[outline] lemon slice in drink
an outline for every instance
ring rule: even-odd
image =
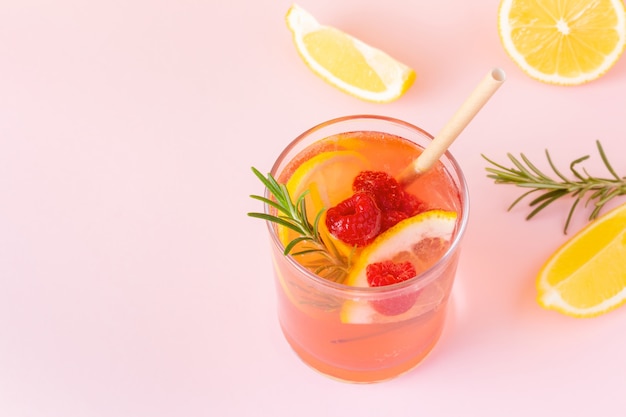
[[[352,195],[352,182],[359,172],[367,170],[370,165],[364,157],[356,151],[349,150],[325,151],[314,156],[301,164],[287,181],[286,186],[292,199],[296,199],[304,192],[308,190],[305,200],[308,219],[312,224],[320,210],[330,208]],[[327,242],[332,242],[342,255],[348,256],[353,248],[330,235],[323,217],[318,224],[318,229],[323,239]],[[278,234],[283,245],[287,245],[292,240],[298,237],[294,231],[283,227],[278,227]]]
[[[305,63],[313,72],[332,85],[358,98],[375,102],[390,102],[402,96],[414,82],[416,75],[412,69],[379,50],[333,27],[322,25],[309,13],[297,5],[292,5],[286,16],[287,27],[291,30],[296,48]]]
[[[366,272],[367,266],[371,264],[385,261],[402,262],[409,261],[414,267],[417,274],[421,273],[437,262],[449,248],[456,225],[457,213],[439,210],[431,210],[404,220],[400,222],[380,235],[368,246],[362,252],[344,283],[356,287],[369,287]],[[412,306],[400,314],[394,315],[381,314],[368,300],[353,300],[345,302],[340,313],[341,321],[345,323],[363,323],[399,321],[419,315],[428,311],[437,305],[443,300],[445,293],[443,286],[433,283],[423,288]]]
[[[616,63],[623,51],[626,44],[626,13],[622,0],[599,0],[591,2],[574,0],[502,0],[499,8],[498,27],[500,37],[505,50],[519,67],[530,76],[541,81],[561,85],[575,85],[585,83],[600,77]]]
[[[626,204],[611,210],[587,225],[556,251],[548,260],[540,270],[537,281],[538,301],[542,307],[556,310],[566,315],[577,317],[592,317],[608,312],[626,303]]]

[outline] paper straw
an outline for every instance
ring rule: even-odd
[[[499,68],[493,68],[482,80],[471,94],[448,122],[434,138],[415,161],[403,171],[398,181],[405,186],[411,183],[432,167],[480,110],[505,80],[505,72]]]

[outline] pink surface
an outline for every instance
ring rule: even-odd
[[[403,99],[387,105],[365,103],[337,91],[310,73],[297,55],[283,20],[289,1],[222,2],[212,1],[55,1],[22,0],[0,4],[0,417],[297,415],[412,416],[622,415],[626,405],[626,307],[592,320],[576,320],[540,308],[535,301],[534,277],[545,259],[567,238],[561,232],[570,201],[561,202],[527,223],[525,205],[507,213],[506,208],[522,190],[494,184],[487,178],[481,153],[505,163],[507,152],[524,153],[543,167],[546,147],[565,172],[569,161],[589,153],[588,170],[605,175],[594,144],[600,138],[617,172],[626,174],[626,57],[599,81],[573,88],[544,85],[525,76],[503,52],[496,29],[497,1],[301,1],[301,5],[326,23],[335,25],[392,54],[417,70],[418,81]],[[268,170],[279,151],[300,132],[324,120],[349,114],[374,113],[405,119],[435,134],[489,69],[499,65],[507,71],[508,80],[451,149],[465,170],[472,198],[472,212],[447,327],[436,350],[418,369],[387,383],[363,386],[339,383],[316,374],[298,360],[282,338],[275,315],[271,267],[264,224],[245,215],[260,206],[247,196],[262,191],[249,166]],[[582,227],[587,210],[577,212],[571,231]]]

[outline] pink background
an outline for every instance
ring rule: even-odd
[[[571,160],[590,153],[587,169],[597,175],[606,175],[594,144],[600,138],[617,172],[626,176],[626,57],[599,81],[571,88],[543,84],[526,77],[505,54],[497,34],[498,1],[432,0],[303,0],[300,4],[324,22],[341,28],[382,49],[415,68],[419,75],[414,87],[398,101],[385,105],[363,102],[333,89],[311,73],[298,58],[283,19],[290,1],[132,1],[22,0],[0,3],[0,415],[9,417],[138,416],[418,416],[623,415],[626,403],[626,307],[590,320],[577,320],[540,308],[535,300],[534,277],[546,258],[568,238],[561,232],[571,200],[558,203],[527,223],[527,205],[505,211],[522,190],[489,181],[481,153],[506,164],[506,153],[524,153],[544,168],[546,147],[564,172]],[[389,382],[373,385],[346,385],[318,375],[299,361],[282,338],[275,315],[271,266],[264,224],[245,215],[261,207],[247,195],[263,192],[249,167],[268,170],[277,154],[294,136],[322,121],[347,114],[374,113],[405,119],[435,134],[492,66],[502,66],[509,78],[451,149],[465,170],[472,197],[472,212],[447,327],[436,351],[416,370]],[[581,229],[589,210],[576,213],[571,230]]]

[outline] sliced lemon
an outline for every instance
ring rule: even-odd
[[[592,317],[611,311],[626,302],[626,204],[609,211],[589,224],[570,239],[553,254],[540,270],[537,281],[538,301],[542,307],[556,310],[564,314],[576,317]]]
[[[356,151],[346,150],[324,152],[314,156],[301,164],[287,181],[286,186],[292,199],[296,199],[304,192],[308,190],[305,200],[308,219],[312,224],[320,210],[330,208],[352,195],[352,182],[359,172],[369,169],[369,164],[365,158]],[[325,225],[325,217],[322,217],[318,224],[318,230],[324,241],[333,243],[342,256],[348,257],[351,253],[353,248],[332,236]],[[278,234],[279,238],[285,247],[289,242],[298,237],[295,232],[284,227],[278,227]],[[310,262],[314,259],[300,258],[301,263]],[[312,258],[317,255],[313,254],[305,256]]]
[[[504,48],[516,64],[528,75],[543,82],[564,85],[575,85],[589,82],[601,76],[615,64],[622,53],[626,44],[626,12],[622,0],[598,0],[591,2],[576,0],[501,0],[498,16],[498,30]]]
[[[402,96],[412,85],[416,76],[414,70],[391,57],[387,54],[333,27],[322,25],[310,14],[294,3],[289,10],[286,16],[287,27],[291,30],[297,51],[310,69],[330,84],[358,98],[375,102],[390,102]]]
[[[288,180],[286,186],[292,198],[296,198],[308,189],[311,197],[307,201],[307,212],[315,216],[320,209],[332,206],[349,197],[352,193],[352,182],[359,172],[368,168],[369,164],[365,158],[356,151],[348,150],[327,151],[316,155],[302,163]]]
[[[439,210],[430,210],[404,220],[398,223],[378,236],[374,241],[363,250],[345,281],[348,286],[365,287],[369,286],[366,275],[367,265],[388,260],[396,262],[407,261],[411,262],[418,274],[433,265],[443,254],[449,246],[456,225],[457,213]]]

